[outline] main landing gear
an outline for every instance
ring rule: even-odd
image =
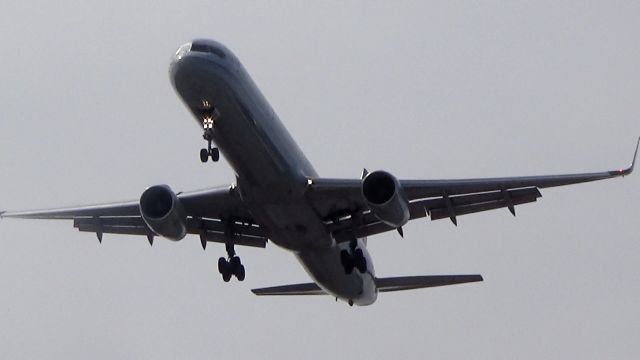
[[[229,282],[232,276],[235,276],[239,281],[243,281],[245,278],[245,269],[241,262],[240,258],[235,253],[234,246],[232,242],[227,242],[225,245],[227,252],[228,258],[220,257],[218,261],[218,269],[222,277],[225,282]]]
[[[206,163],[210,157],[213,162],[217,162],[220,157],[219,149],[215,147],[212,147],[212,138],[211,129],[206,129],[204,133],[203,137],[207,142],[207,148],[202,148],[200,151],[200,156],[201,162]]]
[[[361,273],[365,273],[367,270],[367,262],[362,249],[357,247],[357,240],[353,239],[350,243],[350,251],[346,250],[341,250],[340,255],[341,259],[341,263],[344,268],[346,274],[351,274],[354,268],[358,270]]]

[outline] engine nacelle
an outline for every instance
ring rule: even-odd
[[[147,188],[142,194],[139,203],[140,212],[143,219],[150,229],[159,235],[171,240],[178,241],[186,236],[186,216],[183,207],[175,193],[166,185],[158,185]]]
[[[367,204],[372,212],[379,220],[392,227],[398,228],[404,225],[408,222],[410,216],[408,202],[405,197],[399,182],[394,176],[387,172],[383,171],[375,171],[370,173],[363,179],[362,186],[362,194]]]

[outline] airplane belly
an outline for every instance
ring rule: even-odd
[[[240,64],[234,67],[224,66],[206,58],[194,56],[182,59],[180,65],[173,68],[172,79],[176,90],[199,124],[204,127],[207,118],[210,122],[210,131],[213,141],[238,175],[257,185],[271,186],[276,183],[293,182],[299,185],[306,185],[306,178],[317,174],[248,74]]]
[[[202,127],[206,119],[211,122],[209,133],[222,154],[237,174],[237,184],[241,198],[246,203],[256,222],[267,230],[270,240],[282,247],[296,251],[312,248],[332,246],[332,240],[327,231],[326,227],[305,198],[308,177],[316,177],[317,174],[244,69],[240,66],[234,67],[224,66],[207,58],[195,56],[183,58],[179,66],[174,66],[172,76],[174,87]]]

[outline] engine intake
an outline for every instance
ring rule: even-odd
[[[166,185],[158,185],[147,188],[142,194],[139,203],[140,212],[143,219],[150,229],[159,235],[174,241],[180,240],[186,236],[186,216],[183,207],[175,193]]]
[[[366,176],[362,183],[362,194],[367,204],[372,212],[379,220],[392,227],[399,228],[408,222],[410,216],[408,202],[405,197],[399,182],[394,176],[387,172],[383,171],[374,171]]]

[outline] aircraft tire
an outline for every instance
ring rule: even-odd
[[[240,281],[244,281],[245,277],[245,267],[242,265],[241,264],[235,273],[235,275],[239,282]]]
[[[365,273],[367,270],[367,263],[362,250],[358,248],[354,252],[354,260],[355,266],[358,270],[361,273]]]
[[[228,262],[227,261],[224,257],[220,257],[218,261],[218,269],[220,274],[224,274],[228,268],[229,266]]]
[[[222,274],[223,280],[225,282],[229,282],[232,276],[233,275],[229,272],[226,272]]]
[[[351,274],[352,271],[354,266],[353,261],[351,256],[347,250],[343,250],[340,252],[341,262],[346,274]]]
[[[200,159],[202,163],[206,163],[207,162],[209,157],[209,153],[208,150],[203,148],[203,149],[200,150]]]
[[[219,161],[220,156],[219,149],[217,148],[213,148],[211,151],[211,157],[213,162],[215,162]]]
[[[230,272],[236,274],[241,266],[242,266],[240,258],[237,256],[235,256],[231,258],[229,262],[229,266]]]

